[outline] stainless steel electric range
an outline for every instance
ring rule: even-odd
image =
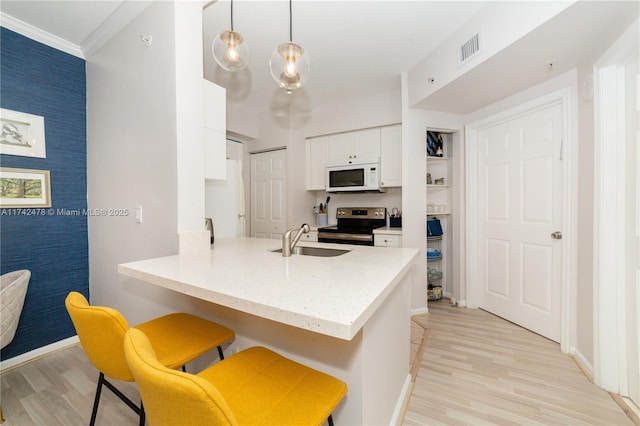
[[[382,207],[339,207],[336,212],[337,224],[338,225],[318,228],[318,242],[350,244],[374,246],[374,239],[373,230],[377,228],[386,226],[386,208]]]

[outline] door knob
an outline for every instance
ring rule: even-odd
[[[562,240],[562,233],[560,231],[556,231],[550,234],[551,238],[560,240],[561,238]]]

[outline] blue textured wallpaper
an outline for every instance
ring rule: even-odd
[[[49,170],[51,177],[51,191],[53,214],[42,216],[15,215],[7,209],[0,209],[0,268],[2,274],[19,269],[29,269],[32,273],[23,311],[15,338],[1,353],[2,360],[7,359],[72,336],[76,334],[65,308],[64,300],[69,291],[76,290],[88,296],[88,238],[86,217],[57,214],[58,210],[77,209],[81,211],[87,207],[86,162],[86,70],[84,60],[46,46],[1,27],[0,40],[1,57],[0,64],[0,104],[2,108],[44,116],[45,124],[46,158],[33,158],[0,154],[0,165],[4,167]]]

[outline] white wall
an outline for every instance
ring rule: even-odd
[[[373,94],[365,98],[356,99],[348,103],[334,105],[329,108],[314,110],[304,129],[306,137],[311,137],[381,126],[401,123],[401,101],[400,90]]]
[[[257,136],[254,140],[247,142],[245,148],[245,181],[248,186],[251,178],[250,171],[247,167],[250,163],[250,153],[282,148],[287,149],[287,227],[294,227],[311,220],[306,211],[306,205],[312,207],[312,196],[305,188],[306,171],[305,166],[305,141],[302,135],[302,129],[296,127],[295,119],[283,113],[254,115],[251,119],[256,122]],[[250,212],[250,190],[247,186],[247,212]],[[281,98],[283,102],[295,102],[296,98]],[[250,236],[250,218],[247,218],[248,234]],[[282,108],[290,108],[290,104],[284,104]],[[300,93],[294,93],[290,96],[295,96]],[[281,95],[286,95],[283,90]],[[228,115],[232,114],[228,110]]]
[[[413,144],[412,139],[420,137],[424,127],[423,122],[430,126],[447,128],[451,126],[431,124],[430,112],[411,109],[411,106],[422,103],[427,97],[458,78],[461,74],[483,62],[492,54],[512,43],[548,19],[570,6],[574,2],[532,2],[528,4],[520,2],[492,2],[447,41],[410,71],[403,79],[403,160],[408,167],[403,167],[404,210],[403,229],[405,245],[419,248],[424,234],[423,225],[418,222],[424,213],[421,209],[424,202],[414,203],[412,201],[424,198],[420,183],[424,177],[424,165],[418,159],[422,155],[423,147]],[[593,363],[593,344],[594,340],[593,309],[594,298],[593,289],[593,189],[594,158],[593,147],[594,118],[592,101],[590,93],[592,84],[592,68],[595,60],[608,46],[607,40],[613,40],[617,31],[611,31],[599,38],[602,45],[589,45],[589,54],[581,58],[580,63],[568,64],[570,71],[461,117],[461,124],[466,124],[567,86],[571,87],[574,105],[575,123],[575,136],[578,140],[577,171],[578,186],[576,195],[577,217],[573,225],[577,240],[577,252],[574,260],[575,284],[572,303],[573,325],[569,350],[575,353],[589,371]],[[468,64],[458,68],[455,62],[456,46],[479,29],[483,30],[486,50]],[[464,298],[464,285],[461,285],[458,297]],[[464,223],[460,223],[460,236],[464,238]],[[432,85],[427,82],[428,77],[434,77],[436,81]]]
[[[403,95],[402,114],[402,155],[403,167],[402,171],[403,191],[402,203],[403,219],[403,246],[420,249],[422,259],[426,259],[426,208],[427,203],[426,192],[426,134],[427,128],[436,128],[454,130],[458,130],[462,141],[463,131],[462,117],[458,115],[414,109],[409,106],[409,89],[408,77],[404,73],[402,84]],[[417,311],[425,309],[427,303],[426,296],[426,260],[418,273],[420,277],[412,291],[412,310]],[[448,281],[452,287],[446,291],[453,291],[454,298],[461,299],[459,271]],[[459,234],[454,224],[452,238]],[[461,212],[460,206],[453,204],[454,211]],[[459,256],[453,259],[456,265],[460,262]],[[455,153],[463,150],[454,147]],[[459,182],[454,178],[454,188]],[[460,222],[459,217],[455,217],[456,223]],[[454,250],[459,250],[454,243]]]
[[[575,333],[576,339],[575,346],[585,361],[589,363],[586,367],[593,365],[594,357],[594,312],[593,308],[594,298],[593,290],[594,286],[593,268],[594,258],[594,163],[594,116],[593,93],[593,65],[579,67],[577,73],[578,103],[578,134],[579,138],[578,169],[579,184],[578,189],[577,256],[576,262],[577,266],[575,305],[575,316],[576,324]]]
[[[174,7],[175,43],[175,87],[176,97],[175,115],[176,119],[177,173],[178,191],[177,195],[178,221],[178,230],[181,239],[186,234],[196,233],[204,230],[204,136],[204,119],[203,108],[204,96],[202,82],[203,78],[202,37],[202,13],[201,4],[197,2],[176,2]],[[205,241],[203,249],[208,250],[210,245]]]
[[[306,148],[305,141],[307,137],[399,123],[401,118],[399,92],[390,92],[379,94],[331,109],[311,111],[309,101],[303,89],[288,95],[282,90],[277,89],[265,95],[271,97],[271,111],[251,114],[248,109],[236,108],[228,109],[228,126],[241,122],[237,115],[250,116],[254,123],[255,139],[246,144],[246,152],[245,163],[249,164],[249,153],[278,148],[286,148],[288,165],[287,174],[288,187],[287,214],[288,227],[295,227],[303,223],[316,224],[316,219],[312,209],[314,205],[324,201],[328,195],[332,197],[329,215],[335,220],[335,211],[337,207],[353,206],[394,207],[400,208],[402,192],[399,188],[390,188],[387,193],[378,194],[328,194],[323,191],[309,191],[305,190],[306,180]],[[243,129],[228,127],[229,130],[239,133]],[[246,174],[245,179],[250,180],[250,175]]]
[[[379,93],[347,103],[333,106],[325,109],[315,110],[304,127],[305,138],[401,123],[401,105],[400,90],[395,91]],[[321,202],[325,203],[327,196],[331,196],[328,215],[330,224],[336,224],[336,208],[341,207],[386,207],[389,213],[394,206],[402,210],[402,188],[388,188],[386,193],[329,194],[324,191],[308,191],[312,201],[300,212],[306,217],[309,224],[316,225],[316,217],[311,208]],[[302,175],[301,187],[304,191],[306,175]],[[299,161],[303,162],[306,154],[303,150]]]
[[[594,123],[592,99],[584,95],[588,90],[591,74],[590,67],[586,66],[565,73],[513,96],[464,116],[465,123],[469,123],[523,103],[565,87],[570,87],[575,104],[577,123],[574,124],[578,141],[577,163],[578,167],[577,174],[578,183],[577,194],[577,223],[573,225],[576,232],[577,258],[573,260],[576,268],[575,294],[571,295],[573,299],[572,310],[574,327],[571,333],[573,340],[569,344],[569,350],[579,356],[588,370],[593,362],[593,276],[591,266],[593,262],[593,130]]]
[[[137,323],[171,310],[180,309],[180,300],[171,293],[119,275],[116,268],[119,263],[176,254],[178,250],[179,217],[182,217],[182,229],[204,228],[204,190],[189,185],[203,186],[203,174],[198,163],[194,163],[193,154],[201,141],[202,113],[201,92],[202,70],[193,60],[177,65],[177,61],[184,53],[197,58],[201,49],[193,56],[191,44],[201,43],[201,30],[184,30],[189,27],[201,25],[201,5],[196,2],[155,2],[92,56],[87,62],[87,117],[88,208],[127,208],[130,215],[123,217],[89,217],[90,294],[92,303],[108,305],[120,310],[131,323]],[[137,224],[135,218],[136,205],[143,206],[143,223]],[[140,34],[152,35],[153,43],[148,47],[140,41]],[[179,158],[186,158],[184,166],[192,171],[178,169]],[[177,75],[196,83],[191,88],[189,81],[177,82]],[[184,109],[185,115],[179,116],[178,106]],[[186,202],[178,195],[185,190]],[[198,116],[191,116],[191,111],[199,111]],[[178,143],[186,145],[179,150]],[[182,33],[177,37],[176,28]]]
[[[496,1],[490,2],[445,42],[408,72],[408,84],[411,89],[408,94],[408,105],[413,106],[453,81],[462,75],[483,62],[540,25],[572,4],[574,1],[528,2],[515,2]],[[463,65],[459,65],[459,47],[477,32],[481,34],[482,51]],[[428,83],[428,78],[434,78],[434,83]]]

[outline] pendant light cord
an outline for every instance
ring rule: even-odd
[[[231,14],[230,12],[231,20],[231,30],[233,33],[233,0],[231,0]]]
[[[290,42],[292,42],[292,0],[290,0]]]

